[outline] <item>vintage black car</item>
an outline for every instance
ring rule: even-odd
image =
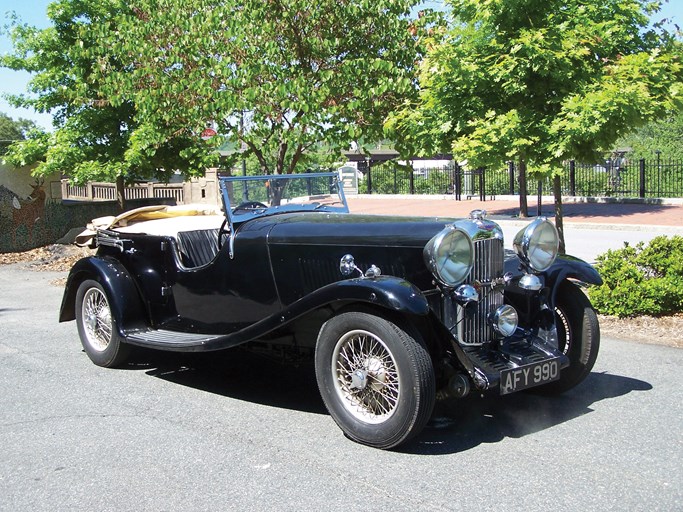
[[[437,397],[463,397],[472,392],[504,395],[531,388],[550,394],[563,392],[579,384],[592,369],[599,348],[599,328],[596,314],[580,285],[601,283],[598,273],[586,262],[558,254],[558,233],[546,218],[536,218],[514,238],[513,250],[504,250],[502,229],[478,210],[465,219],[393,217],[350,214],[337,173],[220,178],[224,211],[207,212],[187,207],[147,207],[99,223],[91,233],[97,255],[79,260],[70,272],[59,316],[60,321],[76,320],[82,345],[93,363],[106,367],[122,366],[135,346],[172,351],[217,351],[239,346],[266,348],[279,355],[309,356],[314,362],[319,391],[330,414],[348,438],[378,448],[393,448],[419,433],[431,415]]]

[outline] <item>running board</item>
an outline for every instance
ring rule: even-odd
[[[225,335],[205,334],[190,333],[166,330],[161,330],[150,329],[146,330],[130,332],[125,334],[125,341],[131,344],[146,347],[177,351],[201,351],[204,346],[220,338],[226,337]]]

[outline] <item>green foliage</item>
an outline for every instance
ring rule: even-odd
[[[623,249],[611,250],[597,258],[597,268],[603,279],[603,285],[590,289],[590,296],[594,306],[602,313],[622,317],[628,317],[638,315],[666,315],[683,311],[683,236],[657,236],[646,247],[642,242],[633,247],[626,244]]]
[[[98,64],[93,70],[107,102],[118,107],[130,100],[135,106],[135,120],[152,128],[160,142],[176,134],[195,136],[209,122],[215,123],[219,132],[233,142],[246,148],[247,157],[256,157],[261,173],[287,173],[307,168],[306,155],[323,141],[333,151],[363,136],[377,140],[386,112],[413,93],[412,69],[419,50],[409,13],[415,0],[317,0],[225,0],[217,2],[202,0],[140,0],[129,8],[118,9],[112,22],[99,26],[98,38],[108,49],[107,54],[92,54],[90,59]],[[242,156],[235,152],[229,160],[236,164]]]
[[[7,149],[13,142],[25,139],[27,133],[37,128],[34,122],[29,120],[24,119],[14,120],[6,114],[0,112],[0,156],[4,155],[7,151]]]
[[[659,6],[647,0],[451,0],[452,16],[448,30],[435,33],[420,69],[420,101],[398,111],[385,124],[391,137],[413,147],[420,141],[425,154],[451,150],[458,161],[466,160],[472,168],[483,166],[498,168],[504,161],[517,160],[548,174],[561,172],[561,163],[571,158],[586,162],[598,161],[617,139],[633,128],[680,108],[683,95],[683,68],[681,64],[681,43],[661,28],[649,26],[649,14]]]
[[[128,7],[116,0],[57,0],[48,6],[48,14],[53,26],[41,29],[15,23],[10,32],[14,51],[0,57],[0,65],[17,70],[24,70],[33,74],[29,87],[29,94],[10,96],[9,100],[14,105],[52,113],[56,130],[48,134],[35,130],[26,134],[26,139],[15,143],[9,148],[6,160],[15,165],[37,164],[34,174],[64,173],[79,183],[91,180],[115,181],[121,176],[126,182],[153,177],[163,179],[176,169],[188,175],[201,174],[206,166],[218,161],[212,144],[188,133],[160,134],[153,125],[137,118],[137,106],[128,97],[114,103],[104,94],[102,81],[98,76],[98,67],[104,59],[121,72],[127,70],[125,63],[111,61],[109,43],[99,37],[103,31],[114,31],[116,17]]]
[[[31,130],[36,129],[36,124],[32,121],[24,119],[13,120],[11,117],[4,113],[0,112],[0,141],[4,142],[7,141],[14,141],[24,139],[27,133]]]
[[[683,123],[683,110],[662,120],[651,122],[616,141],[615,147],[628,147],[632,149],[628,154],[629,160],[636,161],[642,158],[649,160],[654,160],[658,151],[660,151],[662,160],[683,160]]]

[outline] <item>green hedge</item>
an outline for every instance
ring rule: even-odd
[[[603,285],[591,289],[590,297],[595,308],[601,313],[622,318],[640,315],[648,315],[657,316],[674,314],[683,311],[683,237],[677,235],[672,237],[660,236],[653,239],[647,246],[641,242],[634,247],[627,244],[622,249],[610,250],[606,253],[598,256],[596,267],[604,281]]]

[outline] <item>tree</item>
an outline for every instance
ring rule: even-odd
[[[244,156],[256,157],[262,173],[288,173],[305,167],[307,152],[322,142],[332,150],[349,147],[350,142],[363,136],[374,141],[381,138],[383,120],[389,111],[414,91],[412,70],[418,53],[414,24],[408,17],[415,0],[320,0],[312,3],[308,0],[167,0],[161,9],[157,0],[138,0],[129,11],[118,12],[115,22],[103,26],[99,36],[109,49],[107,57],[98,56],[98,81],[103,81],[107,104],[119,105],[131,100],[136,108],[136,120],[142,125],[155,128],[137,137],[141,144],[155,145],[179,134],[190,134],[210,123],[223,135],[245,148]]]
[[[36,124],[32,121],[21,118],[15,121],[11,117],[4,113],[0,112],[0,141],[13,141],[25,139],[27,133],[31,130],[37,129]]]
[[[669,159],[683,160],[683,110],[664,119],[651,122],[620,139],[616,142],[615,147],[626,147],[631,148],[627,156],[630,160],[653,159],[659,151],[662,158]]]
[[[176,169],[190,175],[202,173],[206,166],[218,159],[210,144],[188,132],[162,139],[144,136],[155,131],[153,126],[139,122],[136,116],[136,105],[126,97],[113,104],[102,94],[102,84],[95,70],[101,60],[106,58],[110,66],[123,70],[125,66],[110,59],[107,42],[98,38],[102,31],[110,31],[118,13],[127,8],[115,0],[57,0],[49,5],[47,13],[53,25],[45,30],[15,23],[11,33],[14,45],[13,52],[0,58],[0,65],[17,70],[25,70],[34,74],[29,86],[30,95],[20,95],[8,97],[14,105],[52,113],[55,126],[54,133],[30,132],[26,139],[11,145],[5,159],[17,166],[37,163],[34,174],[45,175],[57,172],[66,174],[79,183],[90,181],[116,181],[120,208],[124,207],[123,186],[136,179],[154,177],[165,179]]]
[[[25,139],[27,133],[38,128],[33,121],[20,118],[16,121],[6,114],[0,112],[0,155],[4,155],[9,145],[16,141]]]
[[[658,8],[658,3],[642,0],[450,0],[451,16],[449,29],[437,33],[420,70],[420,101],[401,110],[388,121],[386,128],[411,140],[425,141],[427,151],[451,149],[456,158],[473,167],[498,166],[505,161],[517,160],[520,173],[520,216],[526,216],[525,169],[527,165],[539,175],[555,174],[558,186],[562,162],[571,158],[596,162],[624,134],[650,120],[659,118],[680,107],[682,89],[681,43],[660,27],[649,26],[649,14]],[[562,237],[561,197],[556,186],[556,221]]]

